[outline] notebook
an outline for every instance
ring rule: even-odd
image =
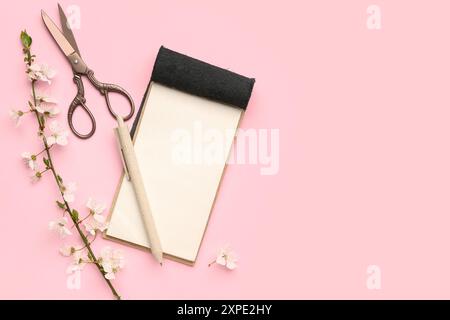
[[[158,231],[164,256],[191,265],[195,262],[206,229],[226,163],[241,117],[248,103],[255,80],[231,72],[161,47],[154,65],[151,80],[135,121],[131,130],[136,154],[156,227]],[[144,248],[150,248],[131,183],[121,175],[113,202],[109,219],[109,226],[105,234],[107,238],[118,240]]]

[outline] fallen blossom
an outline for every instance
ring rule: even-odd
[[[212,263],[216,263],[225,267],[231,270],[235,269],[237,266],[237,258],[235,254],[229,247],[224,247],[226,248],[222,248],[216,258],[216,260]]]

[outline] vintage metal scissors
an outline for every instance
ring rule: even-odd
[[[94,76],[94,72],[86,65],[81,57],[76,41],[68,23],[66,15],[58,3],[60,20],[62,27],[62,32],[43,10],[41,12],[42,18],[48,30],[68,60],[72,68],[73,74],[73,80],[77,86],[77,93],[69,107],[68,114],[68,123],[73,133],[78,137],[82,139],[86,139],[92,136],[96,129],[96,120],[86,104],[86,100],[84,96],[84,86],[81,76],[86,76],[94,87],[103,95],[105,96],[106,104],[111,115],[115,118],[118,116],[113,110],[110,104],[109,93],[114,92],[123,95],[128,101],[130,105],[130,110],[129,114],[123,117],[124,121],[128,120],[133,116],[135,108],[133,100],[129,93],[124,89],[117,85],[99,82]],[[75,128],[73,122],[73,117],[74,111],[80,106],[88,115],[91,121],[91,130],[86,134],[79,133]]]

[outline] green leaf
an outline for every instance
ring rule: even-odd
[[[47,168],[51,167],[50,166],[49,160],[48,159],[44,157],[43,160],[43,161]]]
[[[57,178],[58,182],[62,184],[63,182],[63,180],[60,175],[57,175]]]
[[[79,218],[79,214],[77,210],[73,209],[71,214],[74,221],[77,222],[78,222]]]
[[[66,208],[65,204],[57,200],[56,202],[59,208],[63,209],[64,211]]]
[[[27,34],[26,30],[25,30],[21,32],[20,36],[21,42],[24,48],[29,49],[32,43],[32,38]]]

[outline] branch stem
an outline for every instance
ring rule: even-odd
[[[64,199],[64,195],[62,190],[60,181],[53,162],[50,150],[51,146],[48,145],[47,140],[43,132],[45,125],[45,121],[36,110],[33,110],[35,114],[39,124],[39,129],[42,134],[41,136],[42,138],[45,153],[46,153],[49,164],[49,168],[46,170],[50,170],[58,186],[59,191],[62,199],[65,206],[65,209],[69,214],[89,254],[89,257],[96,266],[99,271],[109,287],[112,293],[117,300],[120,300],[121,298],[112,284],[110,280],[105,278],[105,273],[101,265],[95,255],[91,247],[88,238],[84,234],[81,229],[78,223],[72,214],[72,210],[68,202]],[[36,105],[36,99],[35,86],[36,80],[33,80],[31,84],[32,86],[33,100]],[[29,57],[30,55],[29,51],[28,53]]]

